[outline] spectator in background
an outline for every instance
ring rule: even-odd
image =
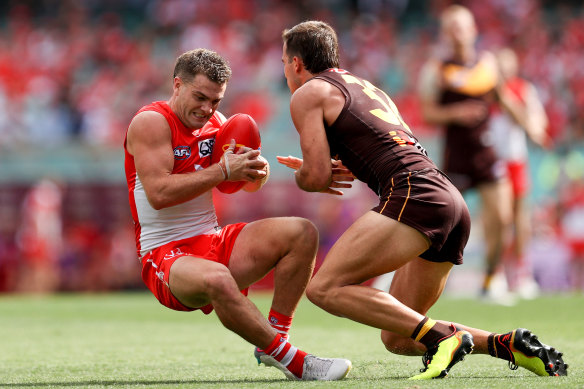
[[[499,300],[491,283],[500,265],[505,233],[510,223],[511,205],[505,167],[502,161],[497,157],[488,133],[488,124],[490,108],[498,101],[502,102],[502,96],[496,92],[499,81],[497,64],[494,55],[489,52],[479,52],[476,48],[477,30],[473,14],[466,8],[459,5],[451,5],[442,12],[440,22],[442,36],[447,46],[441,58],[430,58],[420,73],[419,88],[422,113],[427,122],[444,126],[445,130],[445,145],[443,163],[443,169],[458,189],[463,193],[470,189],[477,189],[482,203],[482,217],[485,243],[484,278],[481,290],[481,297],[505,304],[513,303],[505,298]]]
[[[34,186],[27,194],[22,205],[21,225],[18,231],[17,240],[22,256],[22,264],[18,282],[18,291],[32,293],[45,293],[54,292],[59,287],[59,256],[62,251],[63,240],[62,233],[62,190],[58,182],[48,178],[44,178]]]
[[[19,267],[23,266],[20,256],[20,251],[17,246],[15,237],[18,227],[19,209],[4,205],[0,207],[0,213],[2,216],[0,219],[0,293],[7,292],[12,292],[17,290],[18,284]]]
[[[505,162],[511,188],[512,204],[512,227],[510,239],[506,241],[511,246],[509,252],[504,261],[505,270],[510,291],[523,298],[535,298],[539,293],[539,287],[534,278],[531,264],[527,263],[525,257],[525,249],[531,235],[531,222],[527,199],[530,184],[529,180],[528,147],[527,138],[540,147],[547,147],[551,144],[546,132],[548,119],[534,85],[518,75],[519,71],[519,64],[515,52],[508,47],[495,52],[502,79],[502,93],[506,94],[508,101],[517,105],[516,112],[520,112],[522,126],[507,112],[503,110],[498,110],[489,121],[494,148],[499,158]]]
[[[563,241],[570,249],[570,266],[569,277],[572,290],[582,292],[584,291],[584,178],[581,178],[570,181],[564,189],[560,199],[559,209],[561,237]]]

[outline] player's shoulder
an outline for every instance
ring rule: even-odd
[[[417,86],[418,94],[422,96],[433,100],[437,98],[437,94],[442,84],[441,70],[445,63],[444,59],[434,56],[432,56],[423,63],[418,75]]]
[[[136,139],[148,139],[152,140],[156,139],[160,139],[160,137],[168,137],[170,133],[170,126],[165,116],[161,112],[145,110],[136,114],[130,123],[127,135],[129,140]]]
[[[447,61],[445,58],[439,57],[434,55],[429,57],[423,62],[422,67],[423,68],[436,68],[436,69],[444,65]]]
[[[440,57],[432,56],[427,59],[422,65],[419,72],[419,77],[426,79],[434,79],[439,78],[439,74],[441,73],[441,69],[449,62]]]
[[[478,52],[480,58],[486,58],[490,60],[495,60],[496,58],[496,56],[494,52],[490,50],[486,49],[482,49],[484,50],[480,50],[479,53]]]
[[[302,102],[309,104],[316,104],[325,100],[338,91],[338,88],[329,82],[318,78],[312,78],[296,90],[292,96],[291,101],[292,104]]]
[[[143,127],[160,126],[164,126],[168,127],[168,122],[166,117],[160,112],[152,110],[144,110],[138,112],[134,117],[130,123],[130,127]]]
[[[170,109],[167,102],[163,101],[156,101],[149,104],[145,105],[138,110],[131,122],[131,124],[141,124],[148,123],[151,121],[155,122],[160,121],[164,119],[166,122],[166,117],[169,115]]]
[[[488,65],[493,67],[496,68],[498,67],[497,62],[497,58],[493,51],[487,50],[483,50],[479,52],[479,62],[488,64]]]

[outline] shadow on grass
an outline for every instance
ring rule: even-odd
[[[78,381],[62,382],[54,381],[50,382],[18,383],[0,383],[0,388],[9,387],[13,388],[16,387],[24,388],[33,387],[54,387],[58,386],[65,387],[81,387],[104,386],[113,386],[152,385],[179,385],[183,384],[188,385],[194,385],[198,384],[202,385],[225,384],[231,384],[235,385],[240,384],[269,383],[277,383],[287,380],[277,379],[260,379],[249,380],[235,379],[233,380],[139,380],[127,381],[121,380],[109,380],[103,381],[99,380],[85,381]]]

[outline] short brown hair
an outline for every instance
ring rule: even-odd
[[[296,56],[302,59],[306,70],[313,74],[319,73],[327,69],[339,67],[339,55],[337,34],[331,26],[324,22],[320,21],[306,21],[288,29],[284,30],[281,37],[286,45],[286,54],[290,57]]]
[[[226,60],[215,52],[207,49],[200,48],[185,52],[177,58],[173,74],[173,78],[177,76],[187,82],[192,81],[197,74],[202,74],[208,77],[210,80],[219,84],[224,84],[230,79],[232,72]]]

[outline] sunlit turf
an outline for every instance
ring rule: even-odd
[[[430,313],[433,318],[451,320],[501,333],[519,327],[530,328],[545,343],[552,344],[565,353],[565,360],[570,365],[568,377],[538,377],[523,369],[511,372],[504,361],[481,355],[471,355],[453,369],[447,379],[413,383],[405,379],[417,373],[422,366],[420,357],[403,357],[388,353],[381,344],[378,330],[329,315],[306,300],[302,300],[293,324],[292,341],[296,346],[316,355],[349,358],[353,363],[353,369],[345,380],[340,382],[293,382],[285,380],[284,375],[274,368],[258,367],[252,353],[253,347],[234,334],[224,329],[214,314],[174,312],[163,307],[148,292],[97,295],[71,294],[41,297],[0,295],[0,387],[41,388],[109,388],[114,387],[145,388],[288,388],[295,387],[379,388],[584,388],[584,338],[584,297],[573,295],[553,295],[530,301],[524,301],[512,308],[481,304],[474,300],[443,297]],[[265,314],[269,308],[271,295],[252,293],[251,298]]]

